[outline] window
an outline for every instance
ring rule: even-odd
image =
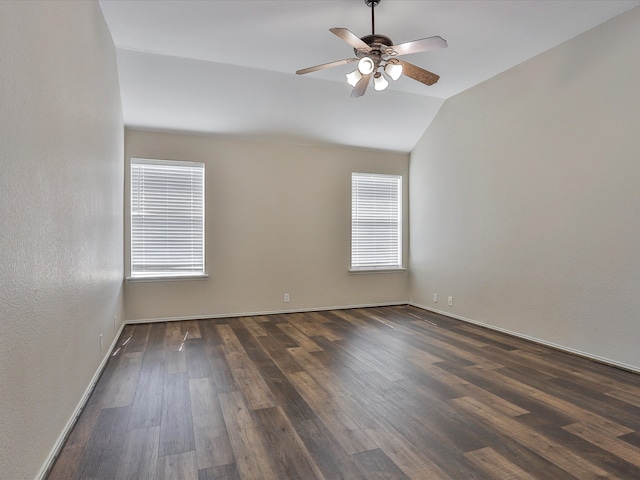
[[[402,213],[401,176],[358,173],[352,173],[352,239],[351,270],[381,270],[402,269],[401,245]]]
[[[131,278],[144,278],[204,276],[204,163],[141,159],[131,158]]]

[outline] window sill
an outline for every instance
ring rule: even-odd
[[[126,281],[134,283],[141,282],[161,282],[170,281],[201,280],[209,278],[209,274],[202,274],[200,275],[178,276],[164,276],[142,277],[126,277]]]
[[[406,268],[372,268],[370,269],[349,269],[349,274],[367,274],[388,273],[400,273],[408,271]]]

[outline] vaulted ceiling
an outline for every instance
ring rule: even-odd
[[[447,40],[449,48],[403,56],[405,60],[440,75],[439,83],[429,87],[404,76],[380,93],[370,88],[362,98],[350,98],[351,89],[344,76],[355,68],[352,64],[298,76],[295,70],[353,56],[353,48],[328,31],[333,27],[346,27],[359,36],[371,34],[371,12],[363,0],[289,0],[131,1],[103,0],[99,1],[116,46],[125,124],[130,127],[166,131],[203,133],[282,142],[335,144],[407,152],[411,151],[445,100],[640,4],[640,0],[444,0],[383,0],[375,10],[376,33],[387,35],[396,43],[437,35]]]

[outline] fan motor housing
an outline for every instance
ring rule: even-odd
[[[388,37],[384,35],[376,34],[372,35],[368,35],[361,38],[362,41],[373,48],[375,48],[375,44],[379,44],[391,47],[393,44],[392,40]]]
[[[392,54],[394,50],[390,49],[393,44],[392,40],[387,36],[378,34],[374,34],[361,37],[361,40],[373,49],[368,53],[362,51],[355,48],[354,49],[357,58],[361,58],[365,56],[376,57],[380,60],[383,55]]]

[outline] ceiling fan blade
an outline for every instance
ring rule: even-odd
[[[402,73],[407,76],[424,84],[429,85],[433,85],[438,81],[440,77],[433,73],[423,69],[405,61],[398,59],[393,59],[396,61],[403,67]]]
[[[363,75],[356,85],[353,89],[350,96],[353,98],[363,96],[366,91],[368,85],[373,74],[374,73]]]
[[[306,68],[296,71],[296,74],[301,75],[309,73],[328,68],[330,68],[350,63],[354,62],[358,60],[357,58],[348,58],[350,59],[345,59],[328,63]]]
[[[434,36],[426,38],[398,44],[391,47],[397,55],[402,55],[444,48],[448,46],[447,42],[439,36]]]
[[[357,36],[349,30],[345,28],[335,27],[337,28],[331,28],[330,31],[350,45],[355,49],[363,51],[367,53],[373,49],[368,45]]]

